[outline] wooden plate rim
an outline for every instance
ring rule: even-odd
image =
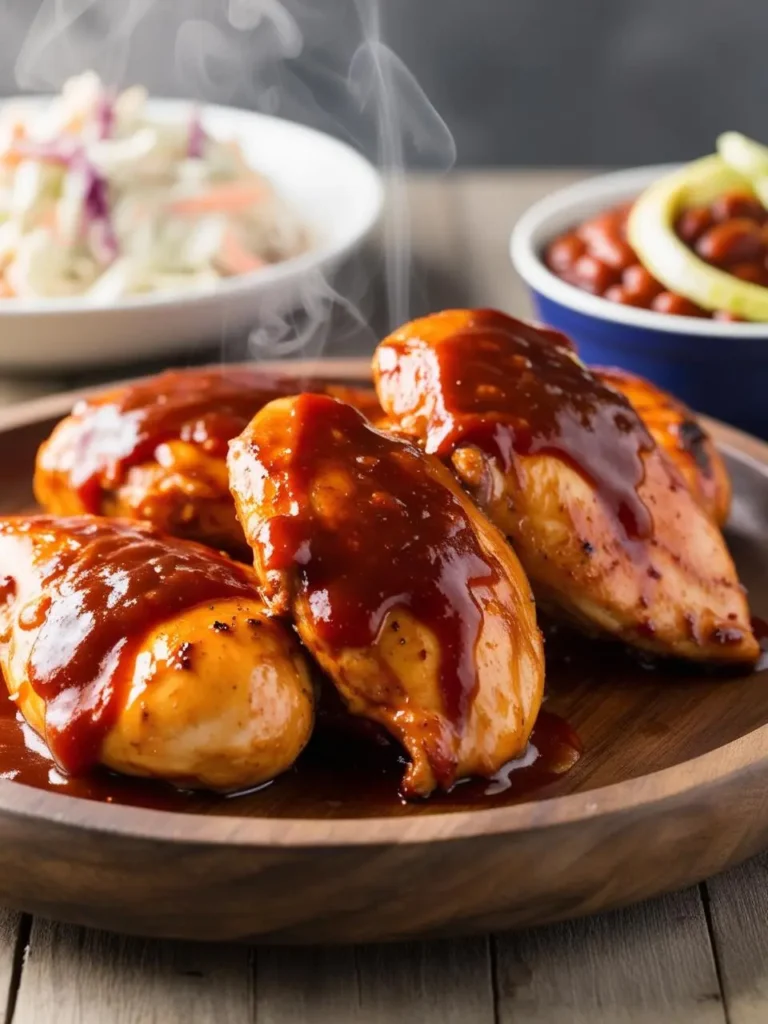
[[[684,795],[689,799],[699,792],[756,770],[768,771],[768,724],[709,752],[668,768],[594,790],[498,808],[394,818],[315,819],[255,818],[187,814],[107,804],[41,790],[8,780],[0,780],[0,813],[18,818],[44,820],[66,828],[82,828],[117,836],[178,844],[286,848],[390,845],[405,845],[540,830],[576,822],[581,819],[615,818],[648,811]],[[66,414],[78,399],[105,389],[103,385],[31,400],[0,411],[0,433]],[[758,465],[763,473],[768,472],[768,444],[725,424],[705,419],[719,446],[737,460]],[[347,380],[367,378],[370,364],[364,359],[328,359],[317,361],[260,363],[259,368],[284,371],[292,375],[320,374]]]

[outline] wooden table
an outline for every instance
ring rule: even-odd
[[[673,1024],[763,1024],[768,1018],[768,858],[764,856],[695,888],[603,916],[527,932],[436,943],[329,949],[256,948],[195,945],[124,938],[0,912],[0,999],[6,1006],[5,1021],[17,1024],[189,1024],[209,1021],[218,1024],[368,1024],[572,1024]],[[409,182],[415,273],[413,308],[424,309],[450,305],[492,305],[523,314],[530,311],[524,291],[511,270],[507,256],[508,231],[520,212],[538,196],[583,175],[573,172],[460,174],[440,179],[425,177]],[[0,380],[0,402],[15,401],[91,378]],[[379,298],[376,319],[383,315]]]

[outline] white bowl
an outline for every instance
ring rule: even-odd
[[[593,216],[625,201],[635,199],[647,187],[665,175],[679,169],[679,163],[634,168],[597,176],[559,190],[533,204],[519,220],[513,229],[510,241],[510,255],[516,271],[532,290],[546,299],[584,315],[615,323],[669,333],[724,338],[753,338],[765,340],[768,335],[768,325],[759,323],[726,322],[673,315],[616,303],[588,293],[562,280],[548,269],[541,257],[546,245],[560,234]]]
[[[127,298],[109,307],[96,307],[79,298],[48,300],[0,299],[0,367],[7,369],[56,369],[122,363],[175,350],[189,350],[203,343],[216,343],[226,328],[227,337],[246,332],[266,317],[283,314],[300,304],[315,277],[327,273],[360,245],[378,221],[383,203],[382,177],[368,161],[349,146],[315,130],[282,119],[231,108],[207,106],[201,114],[206,129],[215,137],[237,139],[252,166],[267,176],[313,234],[311,248],[299,256],[249,274],[225,279],[214,288],[192,294],[171,291]],[[148,117],[169,122],[189,119],[191,103],[177,100],[151,100],[146,103]],[[50,97],[3,101],[39,106]]]

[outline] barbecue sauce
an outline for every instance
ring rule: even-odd
[[[516,457],[548,453],[569,464],[594,486],[632,541],[646,539],[653,533],[652,515],[637,493],[644,478],[643,454],[654,448],[651,436],[626,398],[600,381],[578,360],[568,339],[557,332],[520,321],[494,310],[458,311],[439,313],[405,326],[380,345],[377,354],[377,373],[381,393],[392,400],[403,423],[418,425],[426,450],[447,459],[458,446],[474,446],[496,460],[505,473],[515,470]]]
[[[500,566],[481,546],[469,515],[457,496],[436,476],[430,458],[412,444],[374,430],[356,409],[326,396],[303,394],[292,402],[288,432],[272,439],[266,431],[248,438],[248,472],[270,481],[272,513],[262,528],[258,540],[266,573],[295,572],[299,596],[305,599],[321,642],[333,649],[368,647],[374,643],[391,609],[408,608],[437,638],[440,649],[440,682],[446,718],[461,729],[478,686],[474,652],[483,619],[477,590],[490,588],[499,580]]]
[[[368,816],[457,810],[507,805],[530,797],[564,777],[581,756],[579,736],[557,714],[541,711],[524,756],[502,767],[491,779],[466,779],[448,792],[436,791],[428,800],[405,801],[398,790],[404,767],[401,749],[382,735],[378,743],[369,736],[354,736],[354,727],[342,734],[336,729],[317,728],[309,745],[289,772],[255,790],[228,795],[174,788],[168,783],[113,773],[99,766],[80,776],[64,775],[57,767],[43,741],[32,731],[5,693],[0,695],[0,778],[56,793],[113,804],[184,813],[211,813],[282,817]]]
[[[210,457],[225,459],[228,442],[240,433],[260,408],[275,398],[307,390],[336,391],[361,404],[372,416],[381,413],[371,389],[350,389],[321,382],[270,374],[245,366],[229,367],[221,366],[169,371],[98,397],[80,401],[43,451],[43,468],[67,474],[69,486],[78,494],[84,511],[98,515],[104,493],[119,487],[130,468],[156,458],[158,447],[172,441],[188,442]]]
[[[36,631],[28,662],[28,682],[46,704],[46,739],[57,764],[68,774],[83,774],[98,762],[103,739],[116,721],[131,680],[134,654],[147,633],[190,607],[230,598],[254,599],[259,596],[252,576],[247,568],[201,546],[163,536],[145,524],[85,518],[56,519],[42,516],[0,523],[0,548],[5,560],[6,580],[13,580],[14,567],[28,558],[34,560],[40,599],[19,609],[6,607],[6,616],[16,616],[19,628]],[[28,542],[32,551],[13,559],[14,545]],[[16,590],[5,583],[5,601],[14,600]]]

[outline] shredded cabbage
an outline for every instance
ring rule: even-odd
[[[161,123],[146,116],[146,90],[134,86],[115,95],[91,71],[68,81],[52,103],[30,116],[28,107],[6,103],[0,110],[0,295],[42,299],[77,294],[97,303],[112,302],[126,295],[162,290],[210,288],[224,277],[250,272],[264,265],[285,260],[305,250],[310,240],[306,229],[265,178],[249,166],[237,141],[215,139],[206,132],[199,108],[193,107],[185,123]]]

